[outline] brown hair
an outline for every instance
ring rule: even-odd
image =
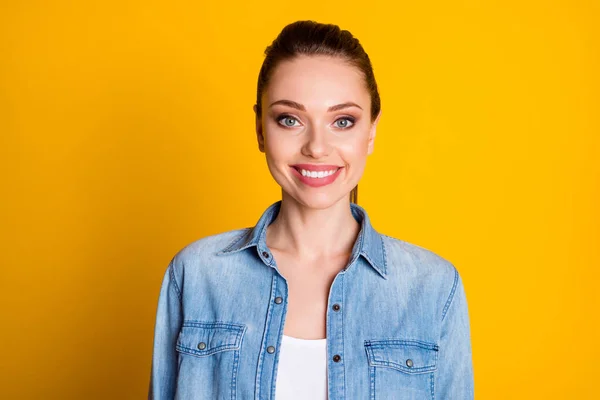
[[[294,22],[284,27],[280,33],[265,51],[265,56],[258,78],[256,108],[256,114],[259,119],[262,114],[262,108],[261,101],[263,92],[268,83],[275,68],[281,61],[289,60],[301,55],[321,55],[341,58],[360,70],[365,78],[365,82],[371,98],[371,121],[375,120],[380,111],[380,98],[370,59],[360,43],[348,30],[342,30],[339,26],[332,24],[324,24],[309,20]],[[350,194],[350,201],[357,204],[358,184]]]

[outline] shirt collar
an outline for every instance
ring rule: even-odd
[[[387,262],[382,235],[375,230],[372,226],[366,210],[360,206],[351,202],[350,205],[353,216],[361,225],[361,229],[353,247],[352,253],[349,265],[353,264],[356,259],[362,255],[371,267],[377,271],[384,279],[387,279]],[[273,222],[277,216],[281,205],[281,199],[271,205],[265,210],[255,226],[251,228],[247,228],[244,233],[226,247],[216,254],[223,255],[236,252],[250,248],[255,247],[259,256],[267,263],[271,266],[271,261],[270,252],[266,244],[266,236],[267,226]]]

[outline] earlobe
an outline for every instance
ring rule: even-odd
[[[374,143],[375,133],[373,130],[373,133],[369,140],[368,145],[368,155],[372,154],[374,150]]]
[[[376,128],[382,113],[380,109],[379,113],[376,118],[373,122],[370,129],[368,147],[368,155],[372,154],[372,153],[374,149],[374,142],[376,135]]]

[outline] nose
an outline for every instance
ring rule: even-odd
[[[330,144],[328,141],[327,132],[325,128],[315,127],[317,126],[312,126],[307,129],[305,137],[306,139],[304,144],[302,148],[302,154],[308,157],[311,157],[316,159],[321,158],[329,154],[330,150]]]

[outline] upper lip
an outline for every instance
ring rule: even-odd
[[[325,171],[336,170],[341,167],[335,165],[313,164],[295,164],[291,166],[298,169],[302,169],[310,171]]]

